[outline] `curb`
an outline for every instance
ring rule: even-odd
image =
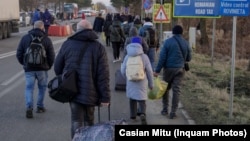
[[[183,105],[180,101],[179,104],[179,108],[181,111],[181,112],[185,118],[188,122],[189,125],[195,125],[196,124],[194,120],[190,117],[186,110],[184,110]]]

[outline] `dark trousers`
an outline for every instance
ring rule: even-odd
[[[110,46],[110,36],[106,36],[106,46]]]
[[[94,117],[95,107],[93,106],[89,106],[74,102],[70,102],[71,114],[71,135],[72,139],[73,139],[75,131],[80,127],[86,126],[90,126],[94,124]]]
[[[119,59],[120,55],[120,51],[121,43],[119,42],[112,42],[113,53],[114,59]]]
[[[48,25],[44,25],[46,35],[48,35],[48,31],[50,26]]]
[[[137,114],[138,111],[136,110],[139,109],[139,114],[143,114],[146,115],[146,101],[144,100],[139,100],[129,99],[130,105],[130,117],[131,117],[135,118]],[[139,106],[138,108],[136,107]]]
[[[182,84],[182,82],[184,75],[185,71],[182,69],[174,69],[176,70],[168,71],[167,74],[165,70],[163,74],[163,79],[168,82],[168,86],[166,91],[163,96],[162,99],[163,108],[162,111],[168,112],[169,100],[169,93],[171,88],[172,90],[171,108],[171,113],[176,113],[178,106],[179,101],[179,97],[181,93],[180,89]],[[168,80],[166,80],[170,78],[172,79]]]

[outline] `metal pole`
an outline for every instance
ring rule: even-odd
[[[143,16],[143,8],[144,0],[141,0],[141,21],[144,17]]]
[[[162,37],[163,31],[162,32],[163,28],[163,26],[162,28],[163,24],[161,19],[160,28],[160,46],[162,43],[162,39],[163,41]],[[161,0],[161,7],[163,4],[163,0]],[[162,16],[161,17],[162,19]]]
[[[214,45],[215,39],[216,33],[215,35],[216,30],[215,29],[216,23],[216,19],[213,19],[213,31],[212,42],[211,55],[211,65],[213,68],[213,64],[214,60],[213,61],[214,57]]]
[[[233,18],[233,27],[232,42],[232,52],[231,67],[231,76],[230,91],[229,112],[229,117],[231,120],[233,113],[233,105],[234,89],[234,75],[235,71],[234,73],[235,69],[235,50],[236,46],[235,48],[236,44],[236,28],[237,18],[235,15]]]

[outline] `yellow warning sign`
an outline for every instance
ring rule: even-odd
[[[171,4],[169,3],[165,3],[164,5],[156,4],[153,5],[153,22],[156,23],[170,23],[171,21]]]

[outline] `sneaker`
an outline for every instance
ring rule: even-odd
[[[120,56],[117,60],[117,61],[121,61],[121,60]]]
[[[113,63],[117,62],[116,58],[114,61],[113,59]]]
[[[175,113],[170,113],[169,118],[170,119],[178,118],[177,117]]]
[[[33,118],[33,109],[30,108],[26,110],[26,118]]]
[[[37,107],[37,111],[35,112],[39,113],[43,113],[47,110],[43,107]]]
[[[161,114],[164,116],[168,115],[168,112],[166,111],[161,111]]]
[[[142,125],[147,125],[146,117],[143,113],[141,116],[140,114],[141,124]]]
[[[136,117],[131,117],[129,121],[131,124],[132,122],[132,124],[137,122],[137,121]]]

